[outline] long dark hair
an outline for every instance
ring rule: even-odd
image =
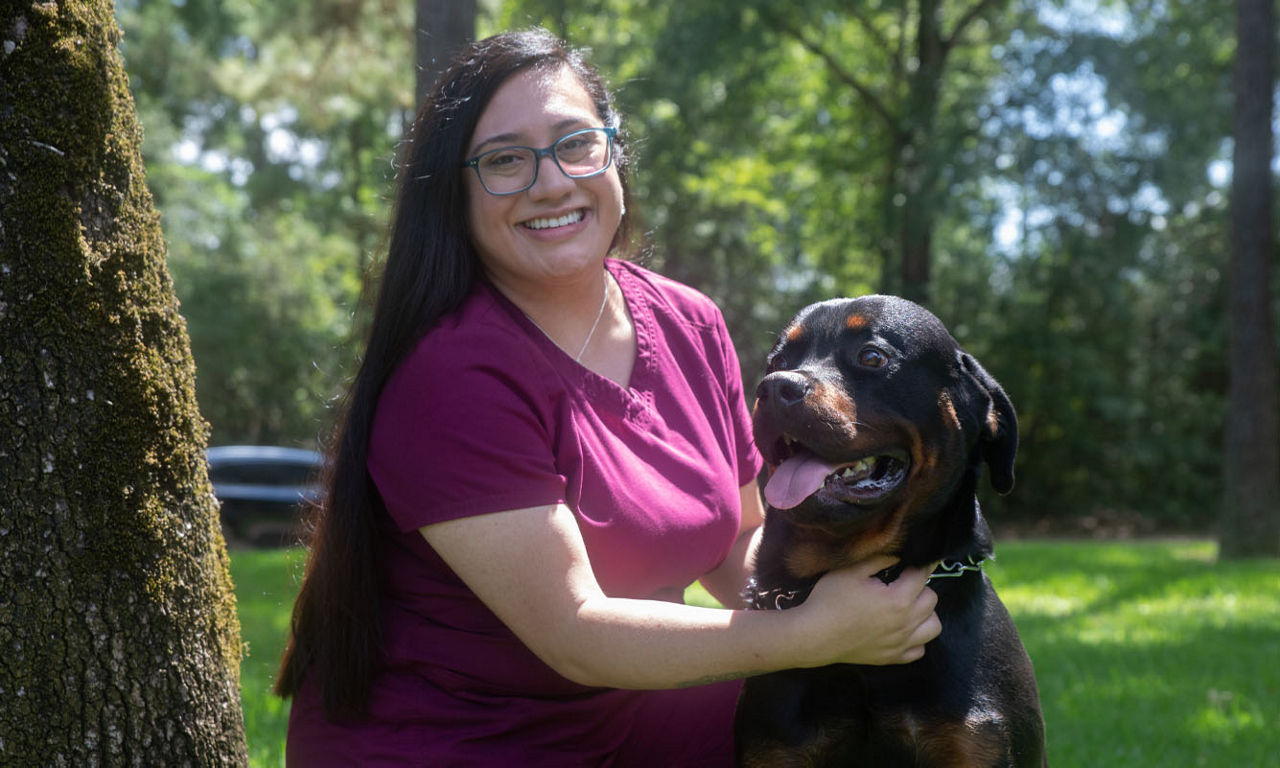
[[[534,68],[570,67],[587,90],[604,125],[622,130],[608,88],[583,55],[544,30],[536,29],[496,35],[467,47],[436,83],[413,124],[400,169],[386,257],[374,306],[365,354],[345,399],[326,464],[324,500],[312,509],[308,520],[310,554],[292,618],[292,629],[275,685],[276,693],[287,698],[297,693],[304,675],[315,675],[328,718],[349,719],[363,717],[381,656],[376,563],[376,515],[385,513],[366,467],[371,429],[377,403],[386,381],[420,337],[458,307],[482,275],[469,233],[462,161],[474,128],[496,90],[513,75]],[[626,142],[619,138],[615,152],[625,205],[630,204]],[[630,245],[629,216],[625,212],[613,246]]]

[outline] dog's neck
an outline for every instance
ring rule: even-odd
[[[820,576],[797,582],[792,586],[777,586],[769,588],[762,588],[753,576],[749,581],[743,597],[746,606],[753,610],[783,610],[800,605],[805,601]],[[965,561],[944,560],[935,569],[926,583],[933,584],[936,579],[961,578],[981,572],[984,559],[971,557]],[[902,562],[875,574],[885,584],[891,583],[897,579],[906,567]]]
[[[918,567],[941,561],[930,578],[931,583],[943,584],[933,580],[962,581],[981,572],[981,563],[993,556],[993,541],[991,531],[980,509],[976,496],[977,483],[980,473],[978,464],[968,468],[943,508],[906,533],[904,546],[890,555],[900,558],[899,563],[875,575],[887,584],[895,581],[906,567]],[[743,595],[746,605],[757,610],[772,610],[789,608],[803,603],[818,580],[827,570],[849,564],[835,563],[817,573],[797,575],[789,571],[782,557],[757,557],[758,561],[772,564],[771,568],[758,571],[750,581]],[[796,529],[779,515],[766,516],[766,526],[774,525],[762,546],[773,546],[775,552],[785,551],[795,544]]]

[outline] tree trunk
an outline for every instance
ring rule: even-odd
[[[0,765],[243,765],[247,761],[239,694],[240,641],[227,558],[203,455],[207,428],[197,412],[188,339],[166,269],[159,221],[144,180],[134,108],[116,46],[119,36],[110,0],[51,2],[8,0],[0,7],[0,703]]]
[[[900,192],[903,203],[899,248],[901,259],[901,292],[904,297],[928,305],[931,272],[933,232],[937,222],[939,165],[944,161],[933,148],[936,141],[937,117],[946,62],[946,50],[941,37],[941,4],[936,0],[923,0],[919,4],[915,38],[916,65],[908,80],[908,91],[905,102],[903,128],[905,136],[899,158]]]
[[[1237,49],[1235,71],[1235,138],[1231,209],[1233,255],[1230,286],[1230,383],[1224,445],[1224,490],[1220,545],[1221,557],[1280,556],[1280,393],[1271,298],[1274,246],[1271,180],[1273,88],[1275,81],[1275,18],[1273,0],[1239,0],[1237,7]]]
[[[475,35],[476,0],[416,0],[416,53],[417,57],[416,104],[420,107],[427,93],[454,55],[466,44],[472,41]]]

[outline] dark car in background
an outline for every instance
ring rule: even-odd
[[[296,543],[301,511],[305,505],[318,501],[323,495],[318,481],[324,458],[318,451],[274,446],[232,445],[210,447],[207,452],[210,478],[221,507],[221,519],[224,532],[229,542],[261,546],[281,546]]]

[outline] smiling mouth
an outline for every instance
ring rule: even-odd
[[[899,487],[907,478],[908,462],[905,452],[893,451],[865,456],[849,462],[833,462],[826,460],[799,446],[796,452],[784,460],[774,469],[764,492],[765,498],[772,507],[780,509],[792,509],[812,497],[842,503],[868,505],[884,499]]]
[[[581,208],[559,217],[551,218],[536,218],[522,223],[524,227],[534,230],[542,230],[563,227],[580,222],[584,218],[585,213]]]

